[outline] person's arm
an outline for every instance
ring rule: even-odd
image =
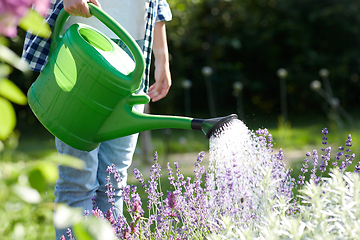
[[[95,5],[99,7],[101,7],[99,2],[96,0],[63,0],[64,10],[73,16],[78,16],[85,17],[87,18],[91,16],[87,2],[93,3]]]
[[[171,85],[171,76],[169,66],[169,59],[168,48],[167,44],[165,23],[164,21],[160,21],[155,23],[153,45],[153,50],[155,61],[154,60],[155,68],[155,83],[150,86],[149,90],[148,95],[153,102],[157,101],[165,97],[167,94]]]

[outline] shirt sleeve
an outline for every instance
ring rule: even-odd
[[[27,32],[24,41],[24,45],[21,58],[29,63],[30,70],[39,72],[42,71],[48,60],[49,51],[51,43],[51,38],[44,38],[37,36],[33,35],[29,32]],[[49,10],[47,14],[46,21],[49,25],[51,29],[53,29],[56,19],[60,11],[62,10],[63,6],[62,0],[51,0],[51,4]]]
[[[166,0],[159,0],[158,5],[157,11],[156,22],[163,21],[168,21],[172,20],[172,14],[169,5]]]

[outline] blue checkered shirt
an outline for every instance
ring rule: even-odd
[[[172,17],[171,11],[168,4],[166,0],[150,0],[147,15],[146,26],[145,31],[143,53],[145,61],[145,70],[143,80],[145,84],[145,92],[147,92],[148,88],[152,46],[153,38],[153,34],[154,26],[155,22],[162,21],[170,21]],[[22,55],[22,59],[26,60],[29,64],[31,70],[39,72],[42,71],[48,60],[49,50],[50,50],[51,38],[47,39],[27,33],[25,37],[23,50]],[[45,18],[51,29],[53,29],[54,24],[57,17],[59,13],[63,7],[63,0],[51,0],[50,7]]]

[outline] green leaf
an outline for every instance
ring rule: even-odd
[[[57,179],[58,179],[58,172],[57,165],[54,163],[50,162],[43,160],[45,161],[39,161],[35,162],[33,166],[29,168],[27,173],[30,186],[39,191],[40,192],[44,192],[47,184],[49,183],[51,184],[55,184]]]
[[[49,162],[58,163],[56,164],[61,164],[62,166],[66,166],[78,169],[83,169],[85,165],[85,162],[82,160],[78,158],[69,155],[63,154],[53,153],[43,158],[45,159]]]
[[[30,186],[35,189],[39,192],[44,192],[46,188],[47,183],[46,182],[45,176],[43,175],[42,171],[37,168],[36,168],[34,169],[33,169],[29,172],[28,177]]]
[[[0,78],[4,78],[8,76],[12,71],[12,66],[11,68],[8,64],[0,63]]]
[[[95,240],[95,238],[92,238],[90,234],[89,233],[88,229],[84,226],[83,222],[80,222],[73,226],[73,232],[76,239],[81,240]]]
[[[39,169],[47,183],[51,183],[54,184],[58,178],[58,172],[57,165],[56,165],[53,163],[43,161],[38,164],[37,163],[37,168]]]
[[[83,209],[79,208],[74,208],[67,205],[63,203],[60,203],[56,205],[56,207],[53,219],[54,225],[55,227],[64,229],[72,226],[77,224],[78,223],[83,220],[85,220],[83,217]]]
[[[29,71],[29,64],[25,61],[20,58],[17,54],[6,46],[1,44],[0,45],[0,60],[9,64],[14,67],[23,72],[25,72]]]
[[[37,204],[41,202],[41,197],[38,191],[37,190],[30,187],[29,186],[15,185],[12,189],[14,193],[24,201],[33,204]]]
[[[0,140],[5,140],[11,133],[15,127],[16,123],[16,115],[12,105],[9,101],[1,97],[0,98]]]
[[[111,240],[115,240],[116,238],[113,230],[109,222],[106,222],[100,219],[93,216],[85,220],[84,220],[80,222],[73,226],[73,230],[75,238],[78,240],[104,240],[102,239]]]
[[[39,13],[32,9],[32,10],[29,11],[27,15],[23,17],[20,21],[19,27],[20,27],[25,30],[32,32],[33,35],[37,35],[41,37],[48,38],[51,36],[51,30],[49,26],[45,21],[44,19]]]
[[[9,46],[9,41],[10,43],[9,39],[4,36],[0,36],[0,45]]]
[[[16,223],[14,227],[12,235],[13,235],[12,238],[14,240],[21,240],[26,238],[26,232],[25,228],[22,223]]]
[[[3,78],[4,79],[0,79],[0,96],[2,96],[17,104],[22,105],[26,105],[27,103],[27,99],[24,93],[11,81]]]
[[[42,161],[38,161],[34,163],[32,167],[28,167],[27,170],[27,174],[30,186],[35,189],[39,191],[40,193],[44,192],[48,183],[53,184],[55,184],[57,179],[58,179],[58,172],[57,165],[51,162],[45,161],[46,160]]]
[[[0,154],[4,149],[4,145],[2,141],[0,139]],[[0,174],[0,180],[1,178],[1,172]]]

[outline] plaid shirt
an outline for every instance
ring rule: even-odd
[[[145,83],[145,92],[147,92],[149,83],[149,76],[150,68],[154,26],[155,22],[162,21],[169,21],[173,18],[168,4],[165,0],[150,0],[147,15],[146,26],[145,31],[143,53],[145,60],[145,70],[143,78],[143,82]],[[49,50],[50,50],[51,38],[47,39],[27,33],[25,37],[22,58],[28,62],[31,70],[39,72],[44,68],[48,60]],[[54,24],[57,17],[59,13],[63,8],[63,4],[62,0],[51,0],[51,4],[49,9],[45,18],[51,29],[53,29]]]

